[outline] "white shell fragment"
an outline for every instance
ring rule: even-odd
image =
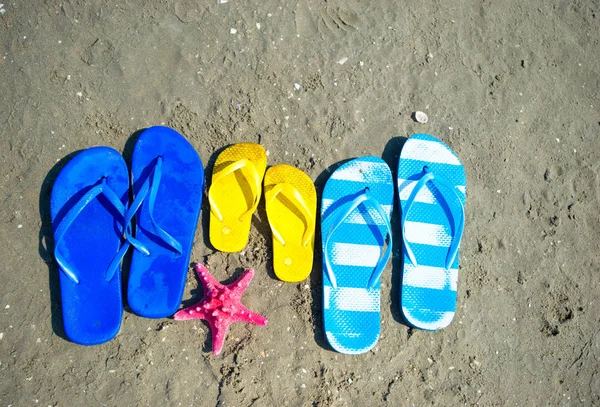
[[[342,65],[346,63],[348,60],[348,58],[346,57],[344,57],[338,61],[338,64]]]
[[[421,111],[417,111],[415,112],[414,113],[414,120],[420,123],[424,124],[428,122],[428,115]]]
[[[233,28],[230,29],[230,34],[235,34],[237,33],[237,29]]]

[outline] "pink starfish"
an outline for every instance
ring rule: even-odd
[[[229,325],[234,322],[245,322],[263,326],[269,321],[264,317],[249,310],[241,303],[241,298],[245,290],[254,276],[254,269],[249,269],[236,281],[226,286],[219,283],[203,265],[196,263],[195,268],[204,289],[204,296],[200,302],[190,307],[178,311],[174,316],[175,320],[201,319],[207,321],[212,332],[213,354],[217,355],[221,352]]]

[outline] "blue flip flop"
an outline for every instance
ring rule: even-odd
[[[455,313],[459,255],[459,247],[464,227],[464,205],[466,197],[466,180],[464,168],[455,153],[444,143],[432,136],[424,134],[417,134],[410,137],[404,145],[399,159],[398,172],[398,188],[400,201],[404,251],[401,296],[401,308],[406,321],[414,327],[427,330],[436,330],[446,327],[452,320]]]
[[[366,156],[349,161],[332,173],[325,186],[322,199],[321,219],[323,261],[323,294],[324,326],[328,342],[336,351],[347,354],[358,354],[366,352],[376,345],[380,331],[380,277],[390,257],[392,245],[390,218],[393,207],[394,189],[391,172],[387,164],[381,158]]]
[[[129,245],[128,241],[122,245],[122,238],[125,234],[129,184],[129,176],[126,163],[118,152],[108,147],[94,147],[77,154],[61,171],[54,183],[51,195],[51,215],[54,233],[54,253],[59,269],[63,322],[66,335],[73,342],[84,345],[93,345],[106,342],[115,337],[120,328],[123,310],[121,283],[120,263]]]
[[[137,315],[152,318],[160,318],[170,316],[178,310],[182,297],[188,269],[190,255],[200,212],[204,181],[204,170],[200,159],[194,148],[182,135],[167,127],[156,126],[146,129],[137,140],[132,157],[132,176],[134,199],[129,212],[129,217],[136,216],[135,238],[131,243],[138,249],[133,252],[128,285],[128,304]]]

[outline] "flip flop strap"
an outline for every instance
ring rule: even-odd
[[[453,185],[440,176],[433,173],[428,167],[424,167],[422,176],[415,185],[406,203],[405,209],[402,214],[402,232],[404,248],[413,265],[417,266],[416,258],[410,246],[406,236],[405,226],[408,214],[418,194],[425,186],[429,182],[435,182],[453,193],[452,198],[456,199],[460,206],[460,219],[455,219],[452,210],[449,209],[449,214],[448,218],[452,225],[454,231],[446,259],[445,267],[448,271],[453,264],[458,252],[464,228],[464,208],[461,197],[457,194]],[[449,201],[439,188],[440,196],[448,208],[450,208]]]
[[[125,207],[115,193],[106,183],[106,178],[103,177],[100,184],[92,188],[78,200],[66,214],[55,231],[55,243],[54,256],[61,269],[67,277],[77,284],[79,283],[79,278],[74,269],[60,252],[59,248],[67,231],[86,206],[101,194],[105,196],[115,209],[125,218]],[[105,273],[105,280],[110,281],[114,276],[116,271],[130,244],[127,239],[122,245],[111,261]]]
[[[249,182],[254,197],[252,206],[238,218],[241,222],[245,218],[252,215],[258,206],[260,198],[261,186],[260,176],[254,164],[250,160],[243,158],[232,163],[223,168],[213,180],[208,195],[211,211],[215,215],[219,221],[223,221],[223,216],[215,201],[212,193],[214,185],[223,179],[236,171],[244,169],[248,170],[251,182]]]
[[[296,206],[304,217],[306,224],[302,239],[302,245],[307,246],[314,234],[314,224],[315,220],[309,209],[307,204],[300,192],[292,184],[286,183],[280,183],[274,186],[269,191],[265,191],[265,198],[267,202],[271,202],[275,200],[278,194],[282,194]],[[270,222],[270,227],[275,238],[285,247],[285,241],[280,233],[277,231],[272,222]]]
[[[378,282],[391,254],[392,242],[392,235],[391,226],[387,214],[379,203],[370,193],[368,186],[364,192],[358,195],[351,203],[347,210],[343,213],[331,224],[325,240],[324,253],[326,268],[326,272],[329,279],[332,284],[333,288],[337,288],[337,282],[333,270],[329,256],[329,246],[330,240],[335,231],[350,215],[360,204],[370,203],[377,211],[383,219],[386,230],[386,236],[389,236],[389,242],[386,250],[379,260],[369,280],[367,288],[373,288]]]
[[[146,256],[150,255],[149,250],[138,240],[132,237],[130,224],[132,219],[139,209],[147,197],[148,199],[148,211],[150,220],[155,234],[165,243],[180,255],[182,255],[183,251],[181,243],[160,227],[154,218],[154,210],[156,198],[161,181],[162,171],[162,166],[163,158],[161,156],[157,157],[151,173],[142,185],[134,200],[127,211],[125,220],[128,226],[127,231],[127,239],[135,248]]]

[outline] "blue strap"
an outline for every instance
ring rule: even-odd
[[[73,268],[59,251],[60,244],[66,232],[85,207],[99,195],[103,194],[108,200],[123,217],[125,228],[125,236],[126,240],[113,258],[105,273],[105,281],[110,281],[114,276],[130,245],[147,256],[151,254],[147,247],[132,235],[131,221],[145,199],[148,195],[150,219],[156,235],[181,255],[183,253],[181,244],[158,225],[153,216],[154,207],[162,172],[162,157],[158,157],[151,177],[146,180],[131,205],[127,210],[118,197],[106,183],[106,178],[102,178],[101,183],[91,189],[68,211],[55,232],[55,245],[54,256],[62,271],[75,283],[79,284],[79,277]]]
[[[336,230],[350,215],[360,204],[370,203],[377,211],[384,221],[386,228],[386,234],[389,238],[388,246],[385,252],[378,262],[369,280],[367,288],[373,288],[378,282],[391,254],[392,240],[391,226],[387,214],[376,199],[371,195],[367,186],[364,191],[357,196],[351,203],[348,209],[331,224],[325,240],[324,254],[326,267],[326,272],[329,279],[332,284],[333,288],[338,288],[336,279],[333,270],[329,256],[329,247],[330,239]]]
[[[152,170],[152,175],[147,178],[138,192],[134,200],[127,211],[126,220],[127,224],[129,225],[133,217],[137,212],[146,198],[148,196],[149,211],[149,215],[155,234],[164,242],[180,255],[183,255],[183,249],[181,244],[174,238],[158,225],[153,216],[155,202],[161,179],[162,171],[162,163],[163,159],[160,155],[156,160],[155,166]],[[138,240],[128,234],[127,238],[135,248],[147,256],[150,255],[149,250]]]
[[[402,231],[404,247],[407,254],[414,266],[417,266],[416,258],[412,250],[406,237],[405,225],[408,214],[418,194],[429,181],[435,182],[444,187],[453,193],[460,206],[460,219],[455,219],[447,198],[443,194],[441,190],[439,195],[449,209],[449,218],[453,227],[453,232],[452,241],[446,259],[445,267],[448,271],[454,262],[458,251],[464,228],[464,207],[461,199],[456,192],[454,186],[440,176],[436,176],[426,165],[423,169],[423,175],[415,185],[407,202],[402,214]]]
[[[72,267],[60,252],[59,248],[66,232],[87,205],[95,199],[100,194],[104,195],[120,214],[125,218],[125,207],[118,197],[106,183],[106,178],[103,177],[100,184],[94,187],[81,197],[67,213],[60,223],[54,234],[55,240],[55,245],[54,256],[61,269],[69,279],[70,278],[74,283],[79,284],[79,278],[73,267]],[[113,258],[105,273],[105,280],[109,281],[114,277],[115,273],[119,266],[121,261],[130,245],[129,241],[126,241]]]

